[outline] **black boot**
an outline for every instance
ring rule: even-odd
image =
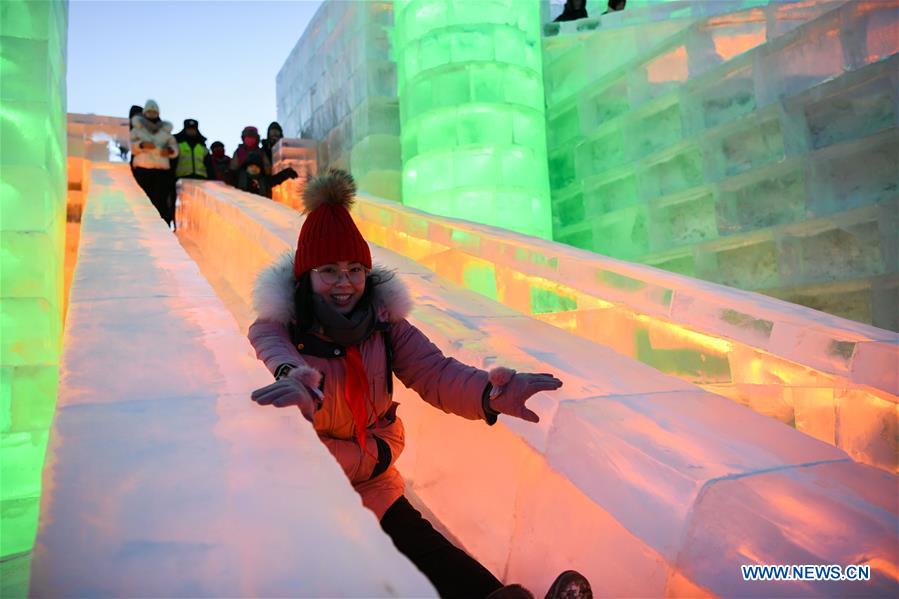
[[[562,22],[588,18],[588,15],[586,9],[586,0],[566,0],[563,11],[553,22]]]
[[[621,11],[625,9],[627,0],[609,0],[607,6],[607,10],[602,13],[604,15],[613,12]]]

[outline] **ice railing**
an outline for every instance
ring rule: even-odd
[[[89,191],[81,225],[80,248],[65,330],[58,403],[46,459],[39,528],[32,562],[30,595],[43,596],[435,596],[431,585],[391,544],[310,427],[292,410],[262,410],[248,399],[252,390],[272,380],[221,301],[134,181],[127,164],[88,164]]]
[[[896,424],[899,383],[899,334],[836,317],[769,297],[695,279],[483,225],[434,216],[388,201],[363,195],[357,203],[356,219],[367,240],[411,258],[447,279],[525,313],[748,406],[847,451],[853,458],[895,472],[897,465]]]
[[[745,583],[739,577],[740,563],[876,563],[877,580],[864,590],[888,593],[897,588],[895,537],[894,475],[850,460],[842,451],[598,344],[568,333],[453,283],[483,279],[484,269],[471,269],[473,257],[449,246],[460,241],[479,244],[488,256],[507,249],[528,262],[552,257],[521,244],[521,236],[511,236],[506,245],[457,223],[451,226],[406,212],[396,220],[375,201],[362,199],[356,219],[365,234],[403,243],[390,249],[373,240],[374,261],[397,270],[415,298],[410,320],[448,354],[481,367],[502,363],[523,370],[555,372],[566,384],[558,393],[537,395],[528,403],[542,418],[537,425],[502,417],[495,427],[454,417],[432,408],[400,384],[394,386],[407,433],[407,446],[398,464],[409,488],[466,548],[504,581],[521,582],[540,595],[559,571],[574,567],[586,573],[602,596],[826,594],[836,592],[834,586]],[[257,272],[294,246],[303,217],[290,208],[216,184],[188,182],[181,188],[180,238],[244,328],[251,322],[250,291]],[[526,297],[532,288],[542,302],[553,296],[528,277],[497,268]],[[626,277],[605,269],[610,290]],[[654,287],[638,297],[653,305]],[[367,219],[374,215],[383,219],[376,227]],[[378,235],[383,227],[392,228],[390,235]],[[565,260],[565,268],[585,268]]]

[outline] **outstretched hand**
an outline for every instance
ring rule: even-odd
[[[280,408],[291,406],[297,406],[303,415],[308,421],[312,422],[316,407],[316,402],[311,391],[302,383],[290,377],[286,377],[252,392],[251,399],[259,405],[270,405]]]
[[[556,390],[562,386],[562,381],[551,374],[545,373],[520,373],[507,369],[496,369],[491,374],[491,380],[493,388],[490,394],[490,407],[498,412],[526,420],[534,423],[539,422],[539,416],[525,406],[526,402],[530,397],[539,392]]]

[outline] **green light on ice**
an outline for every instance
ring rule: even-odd
[[[551,238],[551,214],[547,164],[539,5],[537,0],[395,0],[395,40],[403,165],[403,202],[431,213],[485,223],[544,238]]]
[[[66,153],[65,56],[67,25],[67,4],[63,2],[39,2],[20,0],[4,0],[0,22],[0,168],[3,174],[0,189],[0,383],[0,558],[30,551],[34,541],[40,500],[41,476],[49,429],[56,400],[61,340],[66,200]]]

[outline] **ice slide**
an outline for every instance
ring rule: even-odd
[[[372,199],[361,204],[357,217],[378,262],[399,270],[417,301],[411,319],[448,353],[481,367],[501,362],[517,368],[551,370],[566,382],[561,392],[532,399],[540,425],[502,419],[496,428],[444,415],[397,384],[409,444],[399,464],[414,494],[465,547],[503,580],[520,582],[541,594],[558,571],[573,566],[589,575],[598,596],[739,596],[895,595],[899,587],[895,465],[867,465],[855,454],[649,364],[615,345],[628,321],[645,327],[653,349],[684,350],[674,342],[729,338],[728,364],[754,357],[753,372],[814,372],[887,398],[896,394],[875,370],[782,341],[793,336],[829,347],[821,335],[850,334],[854,356],[876,361],[897,344],[835,319],[804,320],[810,313],[750,294],[718,295],[721,288],[666,274],[563,248],[550,257],[551,245],[486,227],[436,220]],[[390,544],[310,430],[296,414],[260,409],[248,400],[249,391],[270,379],[245,339],[250,283],[258,269],[292,246],[303,217],[287,207],[212,183],[187,183],[182,190],[180,245],[158,217],[123,165],[92,163],[67,324],[59,402],[45,468],[41,518],[32,569],[32,595],[143,594],[159,596],[238,595],[424,596],[434,590]],[[740,564],[870,564],[870,582],[743,582]],[[763,314],[771,326],[745,326],[745,317],[715,318],[717,307],[732,302],[738,314]],[[605,314],[606,335],[574,335],[579,320]],[[465,287],[487,288],[491,262],[496,302]],[[589,268],[609,274],[585,277],[587,290],[575,284]],[[838,414],[853,414],[853,403],[845,402]],[[773,370],[760,356],[776,356]],[[758,330],[770,329],[766,346]]]

